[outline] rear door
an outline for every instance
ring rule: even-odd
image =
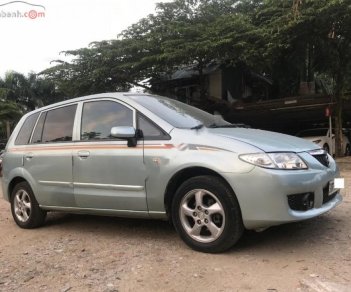
[[[38,202],[42,205],[46,206],[69,207],[75,207],[75,203],[73,191],[72,160],[72,148],[74,144],[72,140],[74,123],[77,104],[69,105],[41,112],[40,116],[37,122],[31,139],[31,143],[26,146],[24,150],[23,163],[24,169],[32,178],[34,189]]]
[[[143,161],[143,141],[138,141],[137,147],[128,147],[127,141],[114,138],[110,135],[112,127],[123,126],[131,126],[136,128],[136,111],[127,104],[111,99],[99,99],[86,101],[81,104],[79,110],[82,116],[79,131],[80,136],[73,154],[74,193],[78,206],[85,209],[94,209],[120,211],[147,211],[145,184],[146,175],[145,168]]]

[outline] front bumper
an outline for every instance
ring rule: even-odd
[[[329,182],[339,177],[339,171],[334,161],[332,161],[329,167],[325,167],[312,157],[302,157],[307,161],[310,168],[307,170],[283,170],[267,169],[256,167],[249,173],[243,174],[232,174],[226,173],[222,174],[231,185],[237,197],[241,209],[244,226],[248,229],[258,229],[286,223],[309,219],[320,215],[332,209],[342,202],[342,197],[338,190],[329,201],[323,203],[323,191],[325,196],[325,190]],[[313,193],[314,197],[313,207],[305,211],[299,211],[291,209],[288,202],[288,195],[298,194]]]

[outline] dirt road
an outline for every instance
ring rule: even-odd
[[[56,213],[49,214],[45,227],[34,230],[22,230],[16,226],[11,216],[8,203],[0,198],[0,291],[198,291],[351,291],[351,159],[345,159],[340,162],[342,174],[346,179],[347,188],[343,191],[344,201],[338,208],[318,218],[308,221],[271,228],[261,233],[246,232],[239,244],[228,252],[217,255],[204,254],[192,251],[180,240],[174,230],[167,222],[123,219],[90,216],[68,215]]]

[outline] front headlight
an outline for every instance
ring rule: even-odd
[[[266,168],[277,169],[284,169],[291,170],[306,169],[308,168],[304,161],[295,153],[256,153],[252,154],[245,154],[239,155],[239,158],[244,161],[254,165]]]

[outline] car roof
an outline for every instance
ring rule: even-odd
[[[55,103],[39,108],[28,113],[24,116],[27,116],[37,112],[44,111],[51,108],[56,107],[64,106],[64,105],[82,101],[98,98],[116,98],[122,101],[131,101],[131,96],[152,96],[154,97],[158,95],[153,95],[145,93],[141,93],[121,92],[108,92],[106,93],[102,93],[84,96],[65,100],[60,102]]]

